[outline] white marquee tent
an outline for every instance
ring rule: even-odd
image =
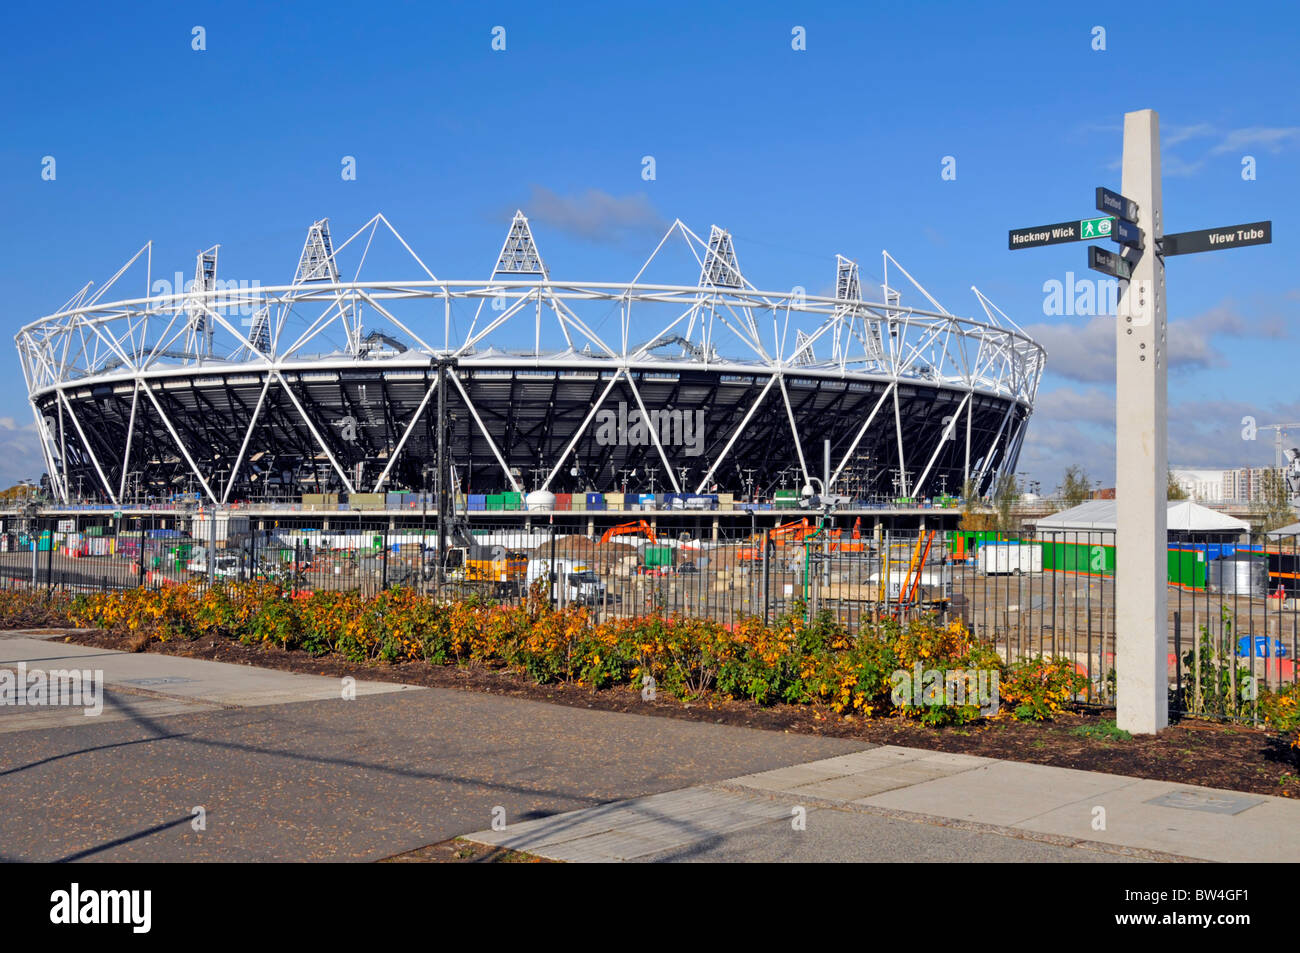
[[[1168,501],[1167,528],[1170,533],[1207,534],[1240,534],[1250,530],[1247,522],[1189,501]],[[1115,531],[1117,524],[1117,502],[1113,500],[1092,500],[1041,519],[1036,523],[1039,534],[1056,532]]]

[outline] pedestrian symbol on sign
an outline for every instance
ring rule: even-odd
[[[1081,238],[1085,239],[1110,236],[1112,226],[1112,219],[1107,217],[1081,220],[1080,225]]]

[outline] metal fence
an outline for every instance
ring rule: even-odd
[[[831,613],[853,632],[867,622],[935,613],[945,621],[957,617],[1010,663],[1043,655],[1070,660],[1089,681],[1080,701],[1112,706],[1115,689],[1115,574],[1124,570],[1112,532],[1083,531],[1008,539],[991,532],[866,530],[807,519],[731,528],[701,518],[692,529],[632,528],[601,534],[594,524],[537,517],[524,522],[446,528],[440,548],[436,518],[357,514],[323,520],[175,514],[114,517],[98,512],[70,518],[29,517],[10,520],[0,538],[0,586],[81,592],[144,586],[264,579],[301,591],[332,589],[371,593],[402,585],[433,595],[519,601],[535,586],[559,605],[582,604],[599,620],[656,613],[712,619],[730,625],[752,615],[769,620],[787,612]],[[1259,686],[1277,690],[1296,681],[1300,638],[1300,536],[1232,538],[1183,534],[1169,541],[1167,632],[1171,711],[1254,721]]]

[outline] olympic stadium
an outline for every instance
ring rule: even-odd
[[[486,280],[438,277],[382,214],[337,244],[326,219],[311,224],[289,283],[264,285],[221,280],[216,246],[198,254],[193,280],[158,293],[148,244],[102,287],[88,285],[59,310],[22,328],[15,338],[54,497],[122,505],[192,493],[210,503],[287,499],[309,493],[359,494],[431,487],[441,400],[456,488],[461,492],[610,490],[633,487],[698,494],[717,488],[742,492],[824,477],[824,440],[830,443],[830,491],[860,498],[919,498],[959,492],[968,479],[982,492],[1015,467],[1045,364],[1045,351],[975,288],[980,319],[951,314],[886,252],[879,293],[865,293],[855,261],[836,255],[808,284],[835,294],[761,290],[743,272],[731,234],[715,225],[704,239],[677,220],[632,279],[570,280],[552,276],[527,217],[516,213]],[[373,248],[383,241],[407,264],[398,274],[375,274]],[[128,296],[144,268],[146,297]]]

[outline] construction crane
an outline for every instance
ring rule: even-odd
[[[1286,431],[1300,432],[1300,423],[1282,423],[1258,426],[1256,431],[1274,430],[1275,434],[1274,442],[1275,450],[1275,465],[1280,471],[1284,466],[1284,444]]]

